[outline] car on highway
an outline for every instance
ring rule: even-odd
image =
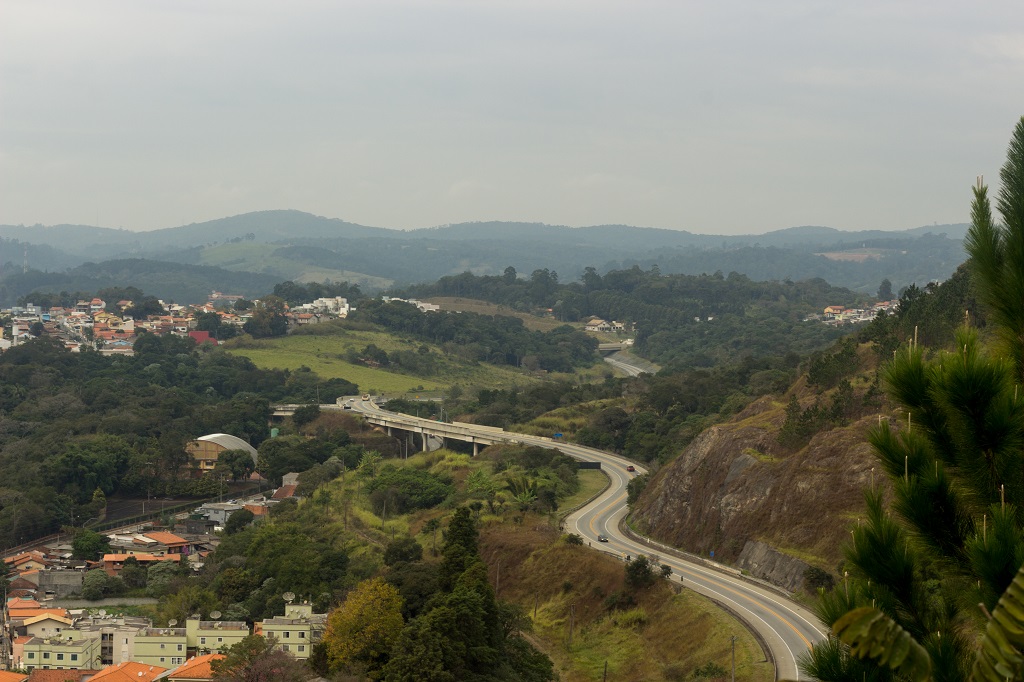
[[[633,465],[629,465],[626,467],[626,471],[629,472],[635,472],[635,468]]]
[[[603,535],[599,535],[598,537],[598,541],[601,542],[608,542],[608,538],[607,537]]]

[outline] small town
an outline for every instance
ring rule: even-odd
[[[0,352],[33,338],[48,337],[59,339],[71,352],[80,352],[83,346],[91,347],[106,355],[130,355],[135,341],[140,333],[149,333],[159,336],[168,334],[195,339],[196,344],[209,343],[217,346],[220,340],[208,329],[203,329],[203,317],[215,320],[215,327],[226,326],[241,334],[247,324],[264,303],[259,299],[249,302],[239,296],[213,291],[206,303],[195,305],[168,303],[157,299],[160,311],[136,316],[133,310],[134,302],[129,300],[110,302],[97,298],[78,301],[74,307],[54,307],[45,309],[30,302],[0,311],[0,316],[9,317],[10,322],[4,331],[9,337],[0,338]],[[282,305],[289,330],[299,327],[347,317],[352,308],[345,297],[320,298],[294,307]],[[381,300],[406,302],[425,312],[437,311],[439,306],[412,299],[385,297]]]

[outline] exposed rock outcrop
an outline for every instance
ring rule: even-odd
[[[849,536],[849,526],[863,511],[863,492],[871,477],[871,469],[876,464],[866,439],[869,428],[877,423],[877,414],[865,417],[845,427],[822,431],[798,452],[788,452],[777,443],[777,433],[784,419],[784,404],[768,397],[757,400],[731,421],[707,429],[690,444],[679,457],[654,474],[633,512],[633,520],[642,531],[662,542],[705,556],[714,550],[716,560],[736,564],[744,554],[745,569],[790,589],[800,584],[803,570],[778,558],[769,559],[764,550],[744,549],[750,542],[763,543],[781,554],[837,575],[843,540]]]

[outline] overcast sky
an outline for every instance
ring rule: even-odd
[[[619,223],[722,234],[757,233],[798,225],[825,225],[843,229],[895,229],[968,220],[971,184],[979,173],[995,184],[1012,128],[1024,112],[1024,14],[1018,1],[951,2],[749,0],[744,2],[487,0],[236,0],[1,0],[0,5],[0,224],[79,223],[147,230],[266,209],[292,208],[369,225],[410,229],[473,220],[511,220],[571,225]]]

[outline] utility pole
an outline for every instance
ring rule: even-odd
[[[732,650],[731,654],[732,662],[732,674],[731,676],[732,682],[735,682],[736,678],[735,652],[735,645],[737,637],[735,635],[731,637]]]

